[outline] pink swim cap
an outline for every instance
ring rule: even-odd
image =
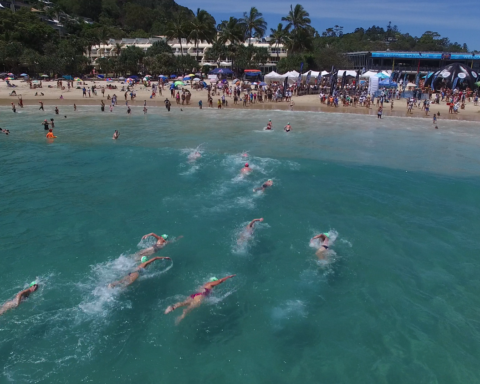
[[[245,163],[245,167],[249,167],[249,164],[247,163]]]

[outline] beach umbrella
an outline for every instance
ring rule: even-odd
[[[266,86],[267,84],[268,83],[262,82],[258,84],[261,86]]]
[[[258,85],[258,83],[257,82],[253,82],[252,85]]]
[[[114,81],[110,78],[107,78],[106,80],[107,82],[111,82]]]
[[[6,80],[14,80],[14,78],[12,77],[7,77]]]
[[[12,73],[8,73],[8,76],[14,76],[14,74]]]
[[[23,73],[19,76],[25,77],[28,77],[28,74]]]
[[[194,74],[190,74],[186,76],[190,77],[194,77],[196,75]]]
[[[124,80],[126,79],[122,76],[122,77],[117,78],[120,80]]]
[[[189,80],[191,80],[191,77],[189,76],[183,78],[184,81]]]
[[[47,78],[50,76],[48,75],[45,74],[41,75],[41,77]]]
[[[74,80],[78,82],[79,82],[83,81],[79,78],[77,76]]]
[[[196,77],[192,80],[195,82],[200,81],[200,78]]]
[[[182,82],[184,81],[175,81],[175,84],[174,82],[175,87],[182,86],[186,85]]]
[[[177,77],[175,76],[177,75],[171,75],[170,78],[172,78],[172,79]]]
[[[479,87],[480,87],[480,81],[478,82],[476,82],[475,85]]]

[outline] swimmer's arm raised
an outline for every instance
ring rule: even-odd
[[[145,239],[151,236],[155,237],[158,241],[160,238],[160,236],[159,236],[154,233],[150,233],[145,235],[141,238],[144,239]]]
[[[30,289],[25,289],[27,290],[24,290],[20,292],[16,295],[16,305],[18,306],[20,303],[22,299],[25,295],[25,293]]]
[[[213,282],[208,283],[208,287],[212,288],[222,283],[227,280],[236,276],[237,275],[232,275],[225,277]]]
[[[262,222],[263,220],[263,218],[258,218],[260,219],[255,219],[251,221],[248,225],[249,228],[253,228],[255,222]]]
[[[171,260],[171,258],[169,257],[155,257],[149,260],[144,263],[143,262],[143,267],[145,267],[151,263],[157,260],[166,259]]]

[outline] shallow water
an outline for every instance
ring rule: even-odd
[[[55,116],[28,107],[16,115],[1,107],[1,126],[12,130],[11,136],[0,136],[0,186],[2,191],[0,231],[0,302],[6,301],[36,278],[41,288],[18,308],[0,317],[0,382],[38,383],[95,382],[161,382],[200,383],[217,380],[230,383],[311,382],[340,383],[480,383],[477,365],[480,354],[479,244],[476,240],[480,231],[480,165],[478,124],[440,121],[438,132],[426,119],[390,119],[334,114],[250,111],[184,110],[150,110],[145,117],[138,107],[128,117],[124,108],[102,114],[94,107],[82,107],[75,113],[64,106],[56,120],[56,142],[46,143],[41,120]],[[136,265],[131,255],[152,242],[139,240],[148,232],[184,237],[158,253],[174,260],[156,262],[129,289],[106,289],[107,284],[128,274]],[[217,288],[204,304],[175,327],[176,312],[164,316],[165,307],[186,298],[212,276],[222,277],[232,273],[238,275]],[[327,231],[336,235],[326,262],[319,262],[309,241],[314,234]],[[262,216],[264,220],[242,244],[236,241],[249,221]],[[275,185],[262,194],[251,191],[271,177]],[[238,172],[247,160],[254,171],[244,178]],[[275,127],[273,132],[262,131],[270,117]],[[294,129],[287,135],[281,128],[289,121]],[[118,142],[111,139],[114,129],[121,131]],[[202,157],[191,156],[197,148]]]

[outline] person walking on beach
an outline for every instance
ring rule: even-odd
[[[322,233],[312,238],[311,241],[318,239],[322,242],[316,253],[317,257],[322,260],[325,259],[325,252],[328,250],[329,246],[329,237],[330,237],[328,233]]]
[[[38,285],[36,281],[35,281],[31,283],[27,289],[23,290],[16,294],[15,299],[12,300],[7,302],[0,307],[0,316],[4,314],[7,310],[13,309],[19,306],[20,303],[27,299],[30,295],[30,294],[34,292],[38,289]]]
[[[254,187],[253,192],[261,191],[264,192],[266,188],[270,187],[274,184],[273,183],[272,179],[268,179],[261,187],[255,188]]]
[[[213,288],[221,284],[227,280],[236,276],[237,275],[232,275],[219,279],[212,277],[208,282],[203,285],[199,292],[190,295],[185,301],[176,303],[176,304],[170,306],[165,310],[165,314],[169,313],[180,307],[186,307],[183,312],[176,320],[176,324],[183,320],[188,313],[201,305],[204,299],[210,295]]]
[[[145,255],[141,259],[141,263],[134,271],[129,273],[128,275],[121,279],[108,285],[108,288],[113,288],[119,285],[125,287],[131,284],[139,278],[140,274],[145,273],[145,268],[152,263],[156,261],[165,259],[170,260],[172,259],[168,257],[155,257],[149,260]]]

